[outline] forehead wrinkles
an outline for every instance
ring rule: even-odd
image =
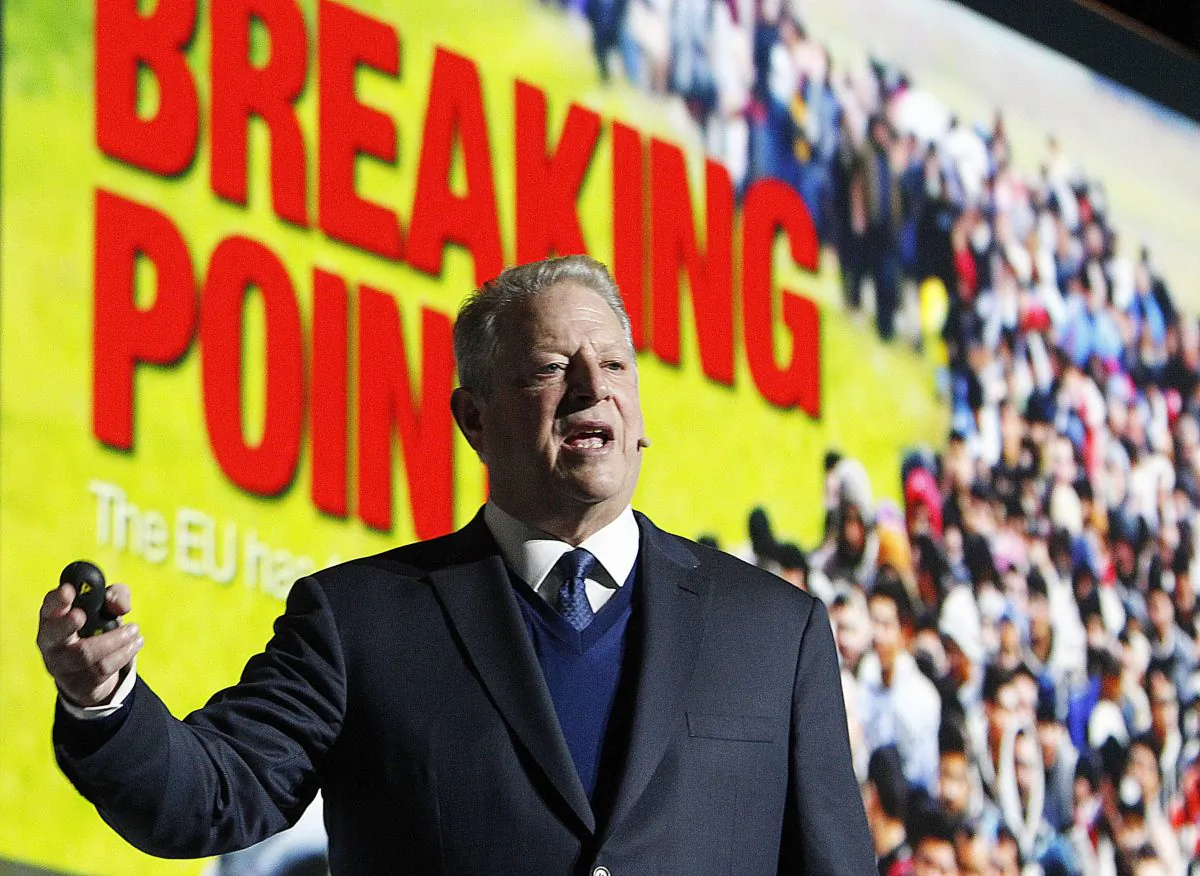
[[[617,315],[600,296],[586,289],[580,294],[573,294],[574,290],[550,290],[505,312],[498,324],[498,339],[501,346],[516,354],[541,351],[548,351],[573,353],[579,348],[590,343],[599,353],[606,354],[614,351],[631,352]]]

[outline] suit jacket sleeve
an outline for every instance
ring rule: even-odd
[[[248,846],[292,824],[315,795],[324,755],[340,733],[346,705],[345,669],[340,641],[322,589],[312,577],[297,581],[266,649],[248,662],[239,684],[215,695],[204,707],[179,722],[140,678],[128,714],[119,728],[94,751],[74,745],[68,715],[57,714],[54,735],[56,757],[65,774],[111,826],[136,847],[163,858],[208,856]]]
[[[822,874],[829,876],[872,876],[876,871],[873,848],[858,785],[853,772],[838,661],[827,610],[821,600],[812,599],[812,608],[801,642],[793,691],[789,764],[789,788],[782,841],[779,873],[783,876]]]

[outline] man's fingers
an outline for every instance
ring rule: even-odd
[[[123,584],[114,584],[107,587],[106,598],[106,603],[109,610],[115,615],[119,617],[129,613],[132,607],[131,592],[128,586]]]
[[[101,704],[108,701],[119,682],[119,672],[131,663],[144,644],[142,636],[134,636],[131,641],[127,641],[105,655],[97,662],[78,672],[56,674],[55,679],[61,693],[71,702],[82,707]]]
[[[40,618],[45,619],[60,616],[69,611],[75,597],[75,588],[68,584],[63,584],[46,594],[40,612]]]
[[[41,620],[39,624],[37,639],[38,647],[45,653],[49,651],[57,650],[70,643],[72,639],[86,620],[86,616],[82,609],[68,609],[66,613]]]
[[[130,625],[134,633],[125,642],[106,654],[93,665],[93,671],[98,679],[105,679],[117,673],[130,663],[144,643],[144,639],[137,633],[136,625]]]
[[[86,673],[100,679],[122,668],[130,658],[118,656],[126,652],[141,638],[136,624],[130,624],[100,635],[68,641],[59,648],[42,652],[48,670],[56,677]]]

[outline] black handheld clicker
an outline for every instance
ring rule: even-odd
[[[117,628],[118,620],[108,609],[105,601],[106,585],[104,575],[97,566],[85,559],[69,563],[63,570],[60,577],[60,584],[70,584],[76,589],[76,595],[72,607],[82,608],[87,616],[83,626],[77,634],[82,637],[89,637]]]

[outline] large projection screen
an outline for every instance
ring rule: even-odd
[[[794,578],[788,546],[810,553],[822,543],[829,499],[828,452],[860,463],[880,530],[904,531],[906,461],[946,453],[952,433],[985,459],[1002,440],[985,368],[1027,332],[1063,339],[1074,317],[1052,252],[1058,243],[1088,257],[1088,226],[1101,225],[1105,306],[1127,312],[1147,276],[1162,283],[1194,335],[1200,294],[1200,124],[1150,96],[947,0],[628,0],[274,0],[13,0],[2,5],[0,148],[0,858],[61,873],[214,873],[215,863],[152,860],[118,838],[56,768],[50,740],[56,693],[33,643],[39,606],[67,561],[87,557],[134,590],[135,616],[148,642],[136,668],[179,717],[237,679],[244,661],[263,646],[293,579],[319,567],[454,529],[472,518],[487,494],[483,469],[453,425],[446,403],[455,379],[449,332],[461,298],[508,263],[583,250],[612,266],[633,318],[645,415],[652,440],[634,505],[666,528],[755,560],[747,519],[762,507],[780,551],[757,559]],[[944,336],[957,292],[954,253],[1004,251],[1009,296],[978,329],[979,359]],[[893,241],[883,253],[859,233],[892,208],[888,195],[852,181],[876,114],[888,119],[897,169]],[[1171,422],[1195,400],[1162,392],[1145,404],[1172,407]],[[862,275],[862,305],[848,307],[846,273]],[[946,211],[909,214],[937,194]],[[1056,305],[1038,287],[1062,283]],[[929,175],[919,158],[936,144]],[[910,544],[883,546],[909,558]]]

